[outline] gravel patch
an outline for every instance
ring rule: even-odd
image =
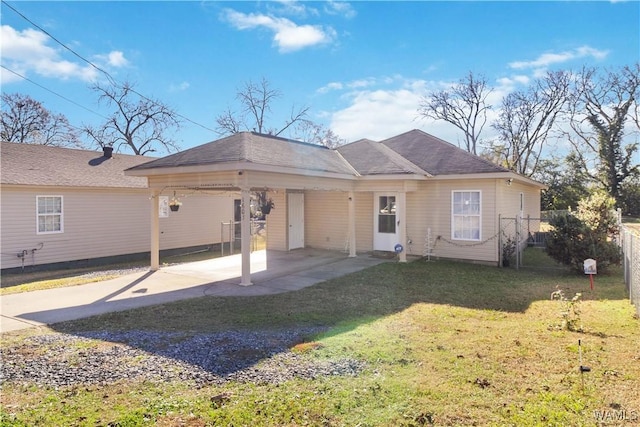
[[[53,334],[28,337],[18,345],[1,349],[0,384],[8,383],[33,384],[46,387],[56,387],[80,385],[105,385],[124,380],[143,380],[155,382],[174,381],[191,381],[198,385],[213,384],[220,385],[229,381],[278,384],[296,378],[313,379],[325,376],[357,376],[364,368],[364,362],[351,359],[330,360],[314,358],[312,354],[291,352],[291,347],[324,330],[323,328],[300,328],[293,330],[263,331],[231,331],[209,334],[188,335],[179,333],[140,331],[114,332],[88,332],[81,335]]]

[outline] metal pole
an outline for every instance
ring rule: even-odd
[[[250,241],[251,237],[250,222],[250,192],[249,188],[241,188],[241,249],[242,269],[241,286],[247,286],[251,285],[250,269],[251,265],[250,254]]]
[[[500,268],[504,267],[503,266],[502,258],[503,254],[503,250],[502,245],[503,245],[502,238],[502,225],[501,214],[499,214],[498,220],[499,224],[498,231],[498,263]]]
[[[519,215],[516,215],[516,265],[516,269],[519,269],[521,260],[520,247],[520,230],[521,224],[520,220]]]

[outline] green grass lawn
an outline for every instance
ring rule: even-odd
[[[29,335],[46,333],[75,334],[98,330],[144,330],[182,332],[183,336],[229,330],[259,330],[300,326],[325,326],[327,331],[295,347],[313,360],[356,359],[365,363],[365,370],[355,377],[321,377],[311,380],[295,379],[276,386],[230,382],[222,386],[195,387],[189,382],[156,383],[128,381],[89,387],[52,388],[10,383],[1,385],[2,425],[220,426],[345,426],[496,425],[530,426],[633,425],[640,422],[640,327],[628,300],[620,270],[596,277],[595,290],[590,290],[588,278],[559,269],[507,269],[442,261],[418,261],[405,264],[388,263],[291,293],[256,297],[205,297],[58,324],[50,328],[3,334],[3,347],[7,350]],[[580,333],[561,328],[563,303],[549,298],[559,286],[569,299],[581,291],[579,323]],[[583,363],[592,369],[580,377],[578,339],[582,344]],[[226,392],[224,402],[210,399]]]

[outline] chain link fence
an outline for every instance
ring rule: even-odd
[[[628,226],[621,225],[621,244],[623,255],[623,259],[624,277],[631,303],[634,304],[637,315],[640,316],[640,228],[635,230]]]
[[[505,217],[500,217],[499,250],[502,267],[514,267],[519,268],[525,266],[531,266],[533,259],[538,258],[536,252],[543,251],[546,247],[546,242],[549,228],[548,221],[544,218],[533,218],[529,216],[519,216],[511,218]]]

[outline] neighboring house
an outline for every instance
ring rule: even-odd
[[[125,173],[131,176],[147,177],[152,193],[168,188],[179,190],[186,188],[205,190],[213,188],[228,191],[239,191],[246,202],[251,191],[267,191],[276,206],[267,217],[268,230],[267,249],[288,250],[306,247],[348,251],[352,257],[358,252],[386,251],[391,252],[401,249],[398,259],[405,261],[407,255],[423,256],[429,251],[432,256],[499,264],[499,216],[524,216],[539,217],[541,184],[503,168],[419,130],[415,130],[378,142],[362,140],[333,149],[251,132],[243,132],[128,169]],[[250,284],[246,261],[243,265],[243,284]],[[152,230],[152,240],[158,238],[158,230]],[[152,242],[152,268],[157,268],[153,261],[154,244]],[[245,258],[249,253],[248,246],[242,251]]]
[[[0,192],[1,266],[2,270],[26,266],[92,260],[108,257],[125,256],[148,256],[150,249],[150,231],[151,227],[149,191],[146,178],[125,175],[123,170],[153,160],[147,157],[118,154],[108,157],[101,152],[45,146],[2,142],[1,147]],[[174,190],[166,190],[159,193],[163,205],[159,217],[160,249],[188,248],[219,244],[221,240],[221,222],[233,219],[233,194],[207,193],[184,190],[177,194],[184,204],[178,212],[171,212],[167,205],[174,194]]]

